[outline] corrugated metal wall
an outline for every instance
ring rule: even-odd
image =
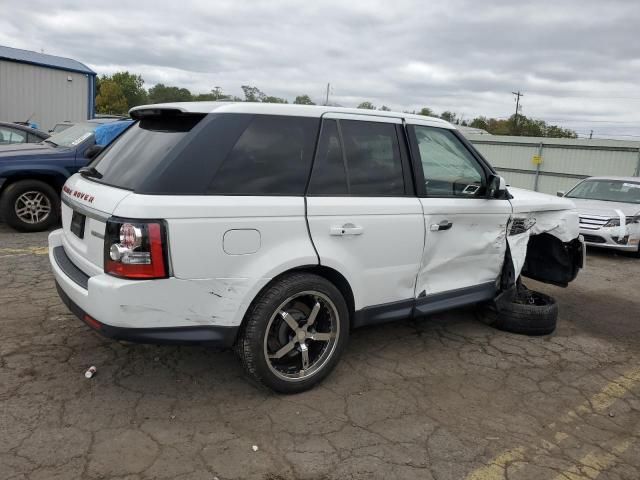
[[[512,186],[553,194],[560,190],[568,190],[583,178],[602,175],[631,176],[640,175],[640,142],[608,140],[562,139],[479,135],[467,134],[469,140]],[[537,157],[540,157],[541,163],[536,165]]]
[[[15,62],[0,60],[0,121],[26,121],[30,116],[32,122],[37,123],[40,129],[45,131],[53,127],[56,123],[64,121],[77,121],[86,120],[88,116],[89,78],[86,74],[65,71]]]

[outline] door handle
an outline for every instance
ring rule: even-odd
[[[335,236],[360,235],[363,233],[363,227],[357,226],[353,224],[349,223],[341,226],[335,226],[330,228],[330,235]]]
[[[448,230],[452,227],[453,223],[448,221],[449,220],[442,220],[440,223],[436,224],[431,224],[430,226],[430,230],[433,231],[437,231]]]

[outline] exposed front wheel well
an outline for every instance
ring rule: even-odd
[[[529,239],[526,256],[521,274],[529,278],[561,287],[565,287],[576,278],[579,270],[582,266],[583,246],[579,239],[575,239],[569,242],[564,242],[548,233],[543,233],[536,235],[532,235]]]

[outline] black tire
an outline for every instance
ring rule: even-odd
[[[345,300],[340,292],[331,282],[320,276],[308,273],[293,273],[282,277],[266,287],[253,302],[247,311],[236,346],[236,351],[248,376],[257,382],[275,391],[288,394],[300,392],[310,389],[324,379],[335,367],[347,343],[349,334],[349,311]],[[311,314],[306,318],[298,319],[299,326],[309,328],[313,331],[329,324],[331,329],[337,329],[337,333],[324,333],[319,331],[314,334],[335,335],[332,340],[317,341],[310,337],[302,341],[309,350],[307,353],[308,371],[301,367],[299,374],[309,371],[307,378],[282,378],[288,373],[280,372],[270,359],[268,351],[272,352],[283,346],[293,343],[295,347],[283,355],[282,359],[274,360],[295,363],[298,353],[302,362],[302,345],[296,338],[296,334],[288,323],[283,326],[282,315],[278,312],[287,311],[288,300],[298,295],[292,302],[296,302],[295,306],[302,305],[304,301],[320,305],[314,318],[318,319],[316,325],[308,326],[304,323],[311,318]],[[312,353],[312,344],[317,351],[325,352],[318,356],[317,365],[309,363]],[[270,341],[281,339],[283,330],[286,337],[274,348],[269,349]],[[315,291],[320,297],[307,293]]]
[[[51,186],[39,180],[20,180],[7,186],[0,199],[0,214],[6,223],[10,226],[19,231],[26,232],[37,232],[46,230],[58,223],[60,214],[60,201],[59,196]],[[16,202],[24,195],[28,196],[32,192],[42,195],[42,200],[41,205],[49,204],[49,212],[40,220],[34,219],[33,223],[26,221],[17,214],[16,209]]]
[[[490,304],[482,306],[479,312],[479,317],[482,322],[497,329],[512,333],[534,336],[538,336],[551,334],[556,328],[558,315],[558,305],[554,298],[542,293],[521,288],[516,295],[506,295],[504,299],[498,300]]]

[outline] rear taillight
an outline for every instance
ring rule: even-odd
[[[114,276],[131,279],[152,279],[168,277],[166,230],[164,222],[158,221],[124,220],[112,218],[106,223],[104,250],[104,272]]]

